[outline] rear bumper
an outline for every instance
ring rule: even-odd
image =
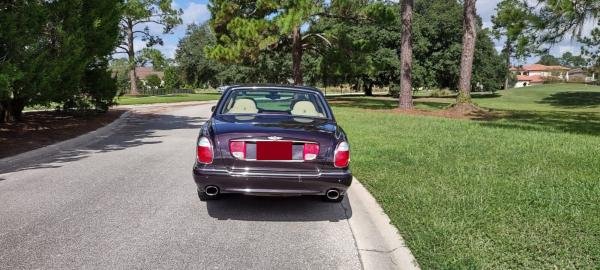
[[[233,172],[225,169],[201,166],[195,166],[193,170],[194,179],[199,189],[203,189],[207,186],[212,185],[219,187],[221,193],[241,193],[257,195],[325,195],[326,191],[330,189],[335,189],[339,190],[341,194],[345,194],[352,181],[352,175],[349,169],[323,172],[317,174],[280,172],[250,173],[245,173]]]

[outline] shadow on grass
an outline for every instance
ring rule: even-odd
[[[600,106],[600,92],[574,91],[576,92],[559,92],[542,99],[539,103],[549,104],[556,107],[567,108],[595,108]]]
[[[438,109],[436,110],[446,109],[451,103],[442,102],[424,101],[415,101],[414,105],[418,108],[423,107],[426,109]]]
[[[480,99],[493,98],[497,98],[503,96],[497,92],[486,92],[482,93],[474,92],[470,94],[473,99]]]
[[[561,132],[592,135],[596,136],[600,135],[600,114],[590,112],[546,111],[493,111],[490,113],[471,113],[470,118],[477,121],[483,126],[492,127],[553,132]],[[337,107],[344,107],[377,110],[388,110],[397,108],[397,101],[391,98],[363,97],[338,97],[328,99],[331,105]],[[448,99],[435,101],[430,99],[424,99],[420,98],[415,100],[415,106],[419,109],[431,110],[433,111],[445,109],[453,100]],[[593,106],[596,102],[600,106],[600,101],[593,101],[600,98],[600,93],[594,93],[584,92],[592,95],[586,95],[586,101],[581,101],[582,97],[570,102],[579,106]],[[496,94],[485,94],[477,98],[491,98],[500,96]],[[566,101],[574,97],[571,93],[571,98],[563,98],[563,104],[570,104]]]
[[[600,114],[596,113],[554,112],[524,111],[504,111],[499,114],[499,116],[492,119],[483,120],[479,121],[482,126],[514,129],[556,132],[562,132],[578,134],[594,135],[596,136],[600,135]]]
[[[375,110],[386,110],[398,108],[398,99],[387,96],[381,96],[379,97],[329,97],[328,100],[331,105],[337,107],[345,107],[366,109]],[[435,98],[423,96],[413,96],[414,103],[417,108],[421,107],[425,109],[444,109],[454,102],[455,97],[452,96]],[[475,99],[496,98],[502,96],[497,93],[487,93],[473,93],[473,98]]]
[[[387,97],[380,98],[376,97],[332,97],[327,99],[331,106],[340,107],[345,107],[366,109],[377,110],[387,110],[396,108],[398,105],[398,101],[394,99]]]

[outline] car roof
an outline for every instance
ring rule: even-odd
[[[322,93],[319,89],[313,87],[305,86],[294,85],[274,84],[237,84],[235,85],[231,85],[227,87],[226,91],[233,90],[231,89],[248,88],[274,88],[289,89],[294,90],[309,91],[313,92]]]

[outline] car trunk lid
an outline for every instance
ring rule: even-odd
[[[283,115],[220,115],[215,117],[213,124],[219,150],[222,156],[231,158],[224,158],[225,165],[235,172],[262,173],[266,172],[283,173],[308,173],[317,174],[324,165],[331,158],[329,154],[335,146],[335,140],[337,126],[334,121],[327,119],[308,118]],[[309,160],[305,160],[306,148],[315,152],[315,144],[318,148],[318,153],[313,157],[309,155]],[[245,154],[234,154],[235,151],[243,151]],[[238,148],[232,150],[232,142],[236,142],[233,148]]]

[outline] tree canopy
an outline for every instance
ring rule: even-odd
[[[545,54],[541,56],[539,61],[536,63],[539,64],[550,66],[556,66],[560,65],[560,63],[559,59],[554,56],[550,54]]]
[[[0,93],[0,121],[12,121],[20,118],[22,110],[28,105],[58,103],[65,109],[96,107],[105,111],[111,103],[116,91],[115,83],[107,70],[108,58],[118,41],[118,23],[121,13],[118,0],[96,1],[73,0],[53,1],[23,1],[12,0],[0,2],[0,26]]]
[[[146,47],[151,47],[155,45],[163,45],[163,41],[160,35],[151,32],[149,25],[158,25],[162,27],[163,34],[170,33],[175,26],[179,25],[182,21],[180,17],[182,10],[173,8],[172,0],[122,0],[119,6],[122,16],[119,21],[120,35],[120,43],[117,48],[116,53],[122,53],[127,55],[130,66],[129,68],[130,94],[138,94],[137,83],[137,75],[135,72],[136,52],[134,48],[134,43],[136,39],[140,39],[145,43]]]

